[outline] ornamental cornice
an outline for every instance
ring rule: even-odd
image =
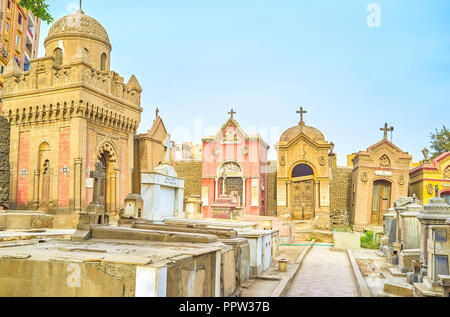
[[[11,125],[19,125],[42,124],[67,120],[74,118],[83,118],[90,122],[121,131],[135,134],[138,128],[139,122],[122,114],[103,107],[81,101],[78,103],[72,101],[67,102],[30,107],[19,109],[17,108],[4,111],[3,114]]]

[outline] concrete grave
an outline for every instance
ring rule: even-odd
[[[44,212],[40,211],[31,211],[27,210],[23,211],[15,210],[0,210],[0,230],[40,229],[53,227],[53,216],[48,215]]]
[[[421,235],[422,239],[421,248],[421,254],[423,283],[414,283],[414,292],[420,296],[441,296],[444,292],[443,288],[439,283],[439,275],[448,275],[449,269],[449,263],[448,259],[450,251],[449,229],[446,221],[450,216],[450,205],[446,204],[444,199],[435,197],[431,199],[427,205],[420,212],[418,216],[421,226]]]
[[[166,217],[184,217],[183,208],[184,180],[178,178],[174,168],[167,164],[161,164],[152,171],[154,172],[145,172],[141,173],[141,195],[144,201],[143,218],[150,220],[161,220]]]
[[[348,232],[334,231],[333,236],[334,245],[333,247],[334,249],[343,250],[357,250],[361,249],[361,234],[357,232]]]

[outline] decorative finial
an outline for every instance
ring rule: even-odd
[[[430,153],[428,149],[425,147],[422,151],[423,157],[424,155],[424,160],[427,161],[428,159],[429,153]]]
[[[232,110],[228,113],[231,117],[233,120],[234,114],[235,114],[237,113],[233,110],[235,109],[230,109]]]
[[[385,123],[384,128],[381,128],[380,131],[384,131],[384,140],[387,140],[388,138],[388,132],[391,132],[391,141],[392,139],[392,132],[394,131],[394,127],[390,126],[392,127],[388,128],[388,123]]]
[[[160,113],[158,106],[156,109],[156,120],[159,116],[159,111]]]
[[[304,120],[304,119],[303,115],[307,113],[306,109],[305,111],[303,107],[300,107],[300,110],[295,113],[300,114],[300,120],[299,125],[305,125]]]

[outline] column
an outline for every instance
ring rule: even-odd
[[[217,201],[218,195],[218,178],[215,178],[215,192],[214,201]]]
[[[39,208],[39,187],[40,175],[40,171],[39,169],[34,171],[34,175],[33,192],[33,209],[36,210]]]
[[[246,186],[247,178],[243,178],[243,195],[242,206],[245,207],[246,207]]]
[[[116,212],[117,200],[117,175],[116,177],[117,170],[115,167],[114,169],[110,174],[110,186],[111,208],[111,212],[114,213]]]
[[[320,186],[320,181],[315,181],[315,199],[316,201],[315,206],[316,208],[320,208],[320,189],[319,184]]]
[[[291,187],[292,181],[290,180],[289,179],[286,183],[287,188],[286,203],[286,207],[290,207],[292,208],[290,201],[292,194],[292,185]]]
[[[82,209],[81,203],[82,201],[81,193],[82,185],[82,167],[83,161],[80,157],[75,160],[75,177],[74,198],[74,209],[75,213],[80,213]]]

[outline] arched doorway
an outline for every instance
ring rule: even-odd
[[[373,191],[372,209],[371,224],[380,226],[384,225],[384,219],[383,215],[388,211],[386,210],[390,208],[391,202],[391,183],[385,180],[378,180],[374,182]]]
[[[444,199],[446,203],[450,205],[450,189],[448,190],[443,191],[445,192],[441,192],[440,197]]]
[[[292,182],[291,185],[291,203],[293,215],[294,220],[309,220],[314,219],[315,215],[314,196],[314,172],[310,165],[304,164],[297,164],[293,169],[291,175]]]
[[[238,206],[242,206],[243,200],[243,188],[244,184],[243,177],[243,172],[241,167],[238,163],[234,162],[225,162],[220,167],[218,172],[220,191],[221,195],[222,194],[233,196],[235,194],[239,198]]]
[[[35,204],[34,208],[42,211],[49,212],[49,207],[53,206],[51,203],[52,197],[51,193],[52,175],[52,171],[53,167],[52,164],[50,146],[47,142],[43,142],[39,147],[38,158],[38,170],[39,172],[35,181],[37,182],[36,186],[37,196],[35,199]]]
[[[111,144],[105,142],[100,148],[98,152],[98,159],[102,164],[102,172],[104,173],[105,177],[102,184],[100,194],[100,201],[104,207],[106,213],[110,214],[110,216],[117,213],[117,206],[118,208],[117,199],[117,192],[116,161],[116,156],[115,151]]]

